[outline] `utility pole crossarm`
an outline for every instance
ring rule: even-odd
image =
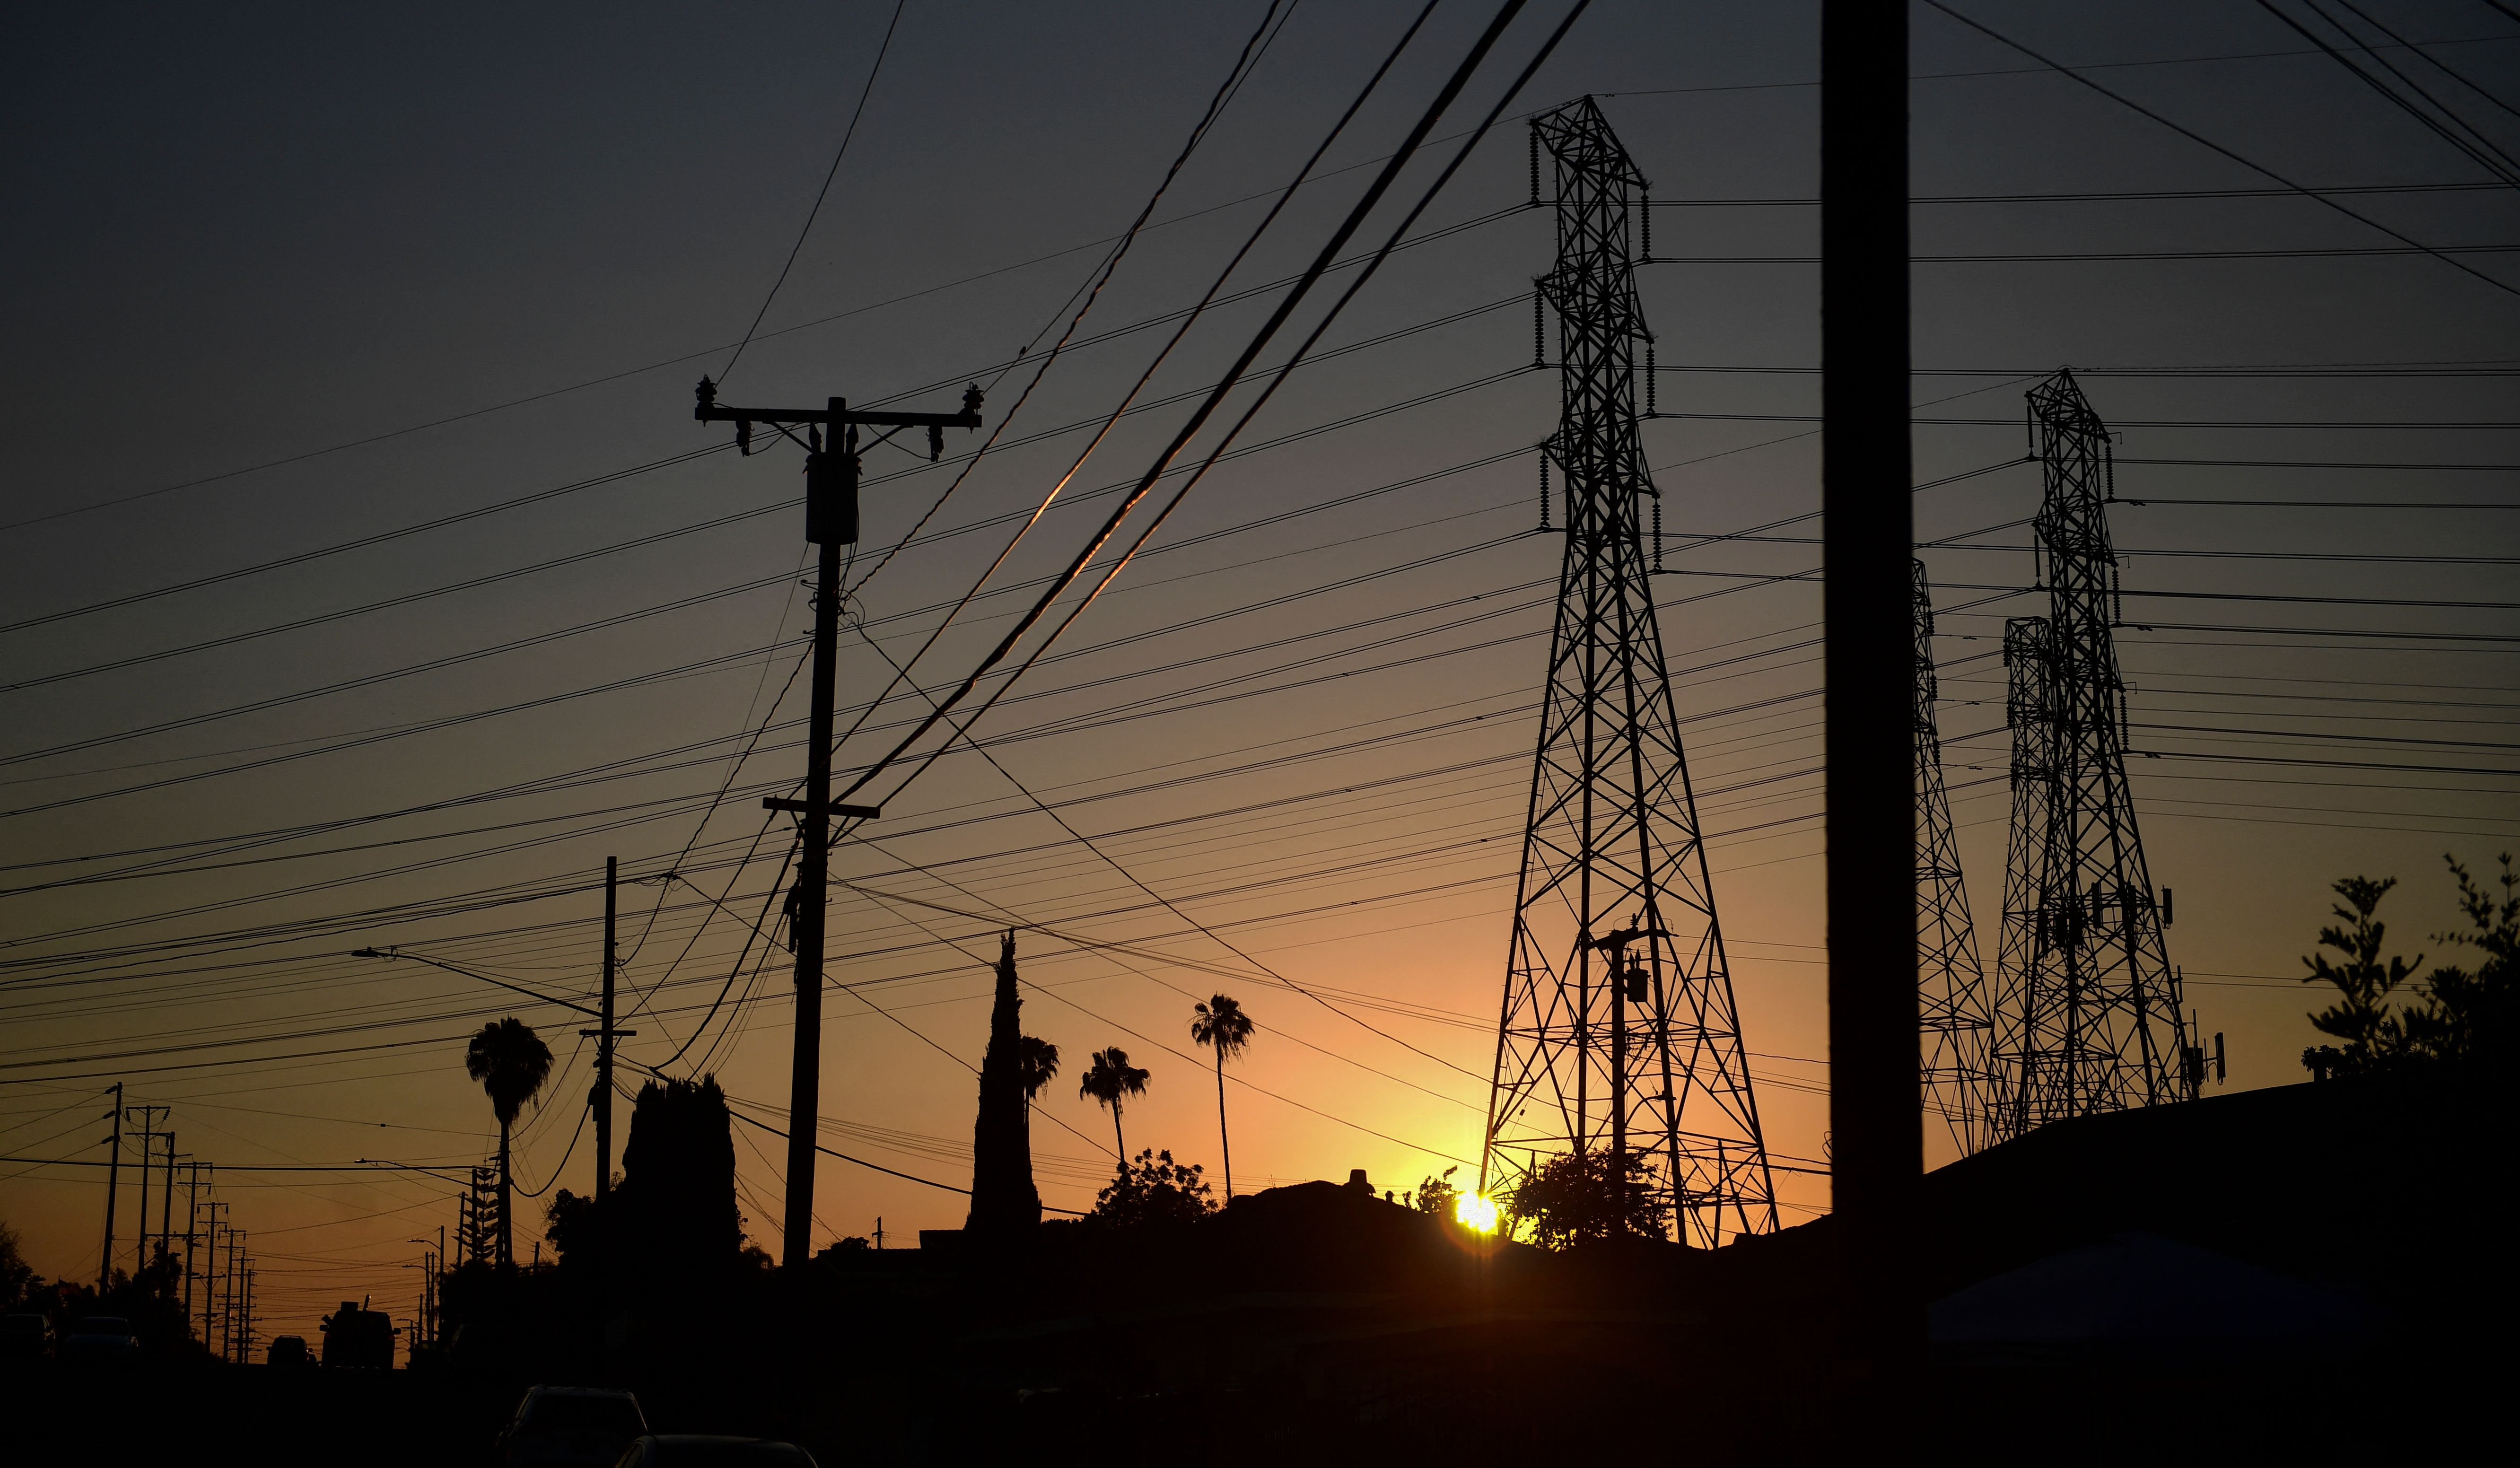
[[[873,412],[848,410],[844,398],[830,398],[823,409],[739,408],[718,405],[716,384],[705,377],[698,383],[695,419],[701,423],[728,422],[736,423],[739,452],[750,455],[753,425],[760,423],[784,429],[790,426],[838,429],[865,426],[892,428],[926,426],[930,461],[941,459],[943,428],[975,429],[981,425],[980,410],[985,396],[975,383],[967,387],[961,413]],[[821,458],[824,446],[818,436],[806,444],[815,461]]]
[[[847,804],[830,803],[823,808],[829,816],[869,820],[880,819],[883,807]],[[762,803],[765,810],[804,815],[813,813],[808,801],[777,797],[765,797]]]
[[[703,422],[725,422],[784,424],[827,424],[835,421],[852,425],[884,426],[922,426],[977,428],[981,421],[977,411],[951,414],[929,413],[882,413],[833,410],[723,408],[704,405],[695,411],[697,420]]]

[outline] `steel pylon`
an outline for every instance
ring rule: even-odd
[[[1921,1073],[1926,1108],[1942,1115],[1962,1157],[1993,1144],[1996,1081],[1992,1068],[1993,1017],[1957,848],[1943,771],[1937,713],[1939,694],[1932,642],[1935,630],[1927,574],[1922,560],[1913,561],[1912,606],[1915,654],[1913,718],[1916,776],[1919,1013]]]
[[[2114,494],[2109,433],[2069,372],[2061,371],[2026,394],[2046,488],[2034,534],[2035,568],[2050,594],[2050,615],[2007,621],[2004,642],[2013,802],[1997,1000],[1996,1064],[2002,1087],[1996,1134],[2005,1139],[2061,1118],[2194,1098],[2202,1074],[2182,1017],[2180,977],[2168,960],[2159,902],[2151,886],[2125,767],[2127,693],[2113,645],[2119,571],[2104,509]]]
[[[1652,357],[1633,280],[1643,232],[1643,179],[1593,102],[1587,98],[1533,119],[1536,198],[1540,150],[1553,160],[1557,261],[1538,287],[1559,325],[1562,420],[1542,450],[1563,484],[1565,544],[1505,986],[1480,1187],[1500,1191],[1552,1156],[1602,1149],[1644,1169],[1681,1240],[1706,1247],[1778,1226],[1773,1184],[1652,601],[1640,507],[1659,499],[1642,463],[1638,426],[1638,351]]]

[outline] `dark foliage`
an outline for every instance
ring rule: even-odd
[[[697,1081],[649,1082],[636,1095],[621,1181],[603,1201],[561,1190],[548,1210],[548,1236],[566,1265],[617,1259],[645,1270],[712,1270],[761,1260],[758,1249],[747,1249],[736,1197],[732,1124],[723,1093],[712,1076]]]
[[[1157,1227],[1192,1223],[1217,1211],[1201,1167],[1176,1165],[1169,1151],[1146,1150],[1124,1167],[1113,1182],[1101,1191],[1089,1221],[1102,1227],[1124,1229]]]
[[[2345,956],[2340,963],[2322,953],[2304,957],[2312,972],[2303,982],[2330,984],[2338,991],[2338,1002],[2309,1016],[2317,1029],[2341,1043],[2306,1047],[2302,1061],[2317,1081],[2445,1065],[2496,1065],[2509,1050],[2515,951],[2520,953],[2520,876],[2507,854],[2499,858],[2498,897],[2453,858],[2447,860],[2471,930],[2436,935],[2440,941],[2474,950],[2482,956],[2476,968],[2441,965],[2410,986],[2423,958],[2382,957],[2386,930],[2375,910],[2396,879],[2342,878],[2333,887],[2344,901],[2332,910],[2341,922],[2321,929],[2318,945]]]
[[[1057,1071],[1056,1049],[1028,1051],[1019,1028],[1020,1004],[1013,931],[1003,934],[988,1042],[980,1071],[974,1135],[971,1200],[965,1226],[968,1231],[995,1236],[1018,1235],[1038,1225],[1042,1207],[1033,1178],[1029,1140],[1029,1096]]]
[[[1459,1170],[1458,1166],[1446,1169],[1440,1176],[1422,1179],[1410,1201],[1417,1211],[1447,1220],[1451,1219],[1461,1190],[1450,1181]]]
[[[1607,1240],[1623,1233],[1649,1238],[1664,1237],[1669,1206],[1658,1196],[1652,1165],[1639,1153],[1596,1149],[1565,1154],[1547,1160],[1526,1176],[1501,1200],[1512,1221],[1530,1225],[1533,1241],[1553,1251]]]

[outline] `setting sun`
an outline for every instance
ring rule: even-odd
[[[1495,1232],[1499,1226],[1500,1217],[1498,1206],[1493,1199],[1474,1192],[1463,1192],[1456,1198],[1454,1212],[1455,1221],[1471,1231],[1483,1234]]]

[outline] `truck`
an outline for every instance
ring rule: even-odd
[[[334,1313],[324,1316],[320,1328],[325,1337],[320,1355],[325,1367],[382,1370],[391,1370],[396,1330],[386,1313],[368,1309],[366,1300],[356,1303],[344,1300]]]

